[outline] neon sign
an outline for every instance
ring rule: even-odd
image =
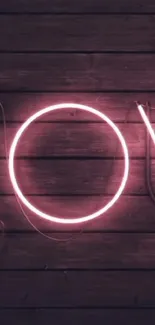
[[[152,139],[155,145],[155,133],[146,114],[142,105],[138,103],[137,106],[143,120],[145,124]]]
[[[129,171],[129,157],[127,145],[123,136],[119,129],[106,115],[95,109],[91,107],[79,104],[69,103],[62,103],[64,104],[53,105],[45,108],[37,112],[28,118],[22,125],[17,132],[14,138],[10,148],[9,157],[9,173],[12,184],[15,192],[24,205],[32,212],[38,216],[47,220],[58,223],[67,224],[73,224],[85,222],[94,219],[104,213],[114,205],[121,195],[126,185],[128,177]],[[103,120],[108,123],[108,124],[113,130],[117,136],[121,144],[124,157],[124,171],[122,179],[119,187],[117,191],[113,197],[104,207],[97,211],[89,215],[84,216],[77,218],[69,219],[64,217],[60,218],[47,214],[40,210],[29,202],[23,194],[18,184],[15,173],[14,161],[15,157],[16,149],[22,135],[31,123],[41,116],[49,112],[56,110],[64,109],[66,108],[73,108],[82,110],[87,111],[99,117]],[[154,131],[146,114],[142,105],[137,102],[137,107],[143,120],[155,145],[155,135]]]
[[[99,111],[91,107],[83,105],[71,103],[63,103],[65,104],[54,105],[50,106],[39,111],[33,115],[28,118],[22,125],[17,132],[12,142],[9,154],[9,173],[12,184],[15,192],[24,205],[31,211],[40,217],[48,220],[53,222],[65,224],[72,224],[84,222],[91,220],[99,216],[104,213],[114,205],[119,198],[123,191],[125,187],[128,178],[129,170],[129,160],[128,149],[124,138],[118,127],[105,115]],[[15,173],[14,162],[15,155],[17,146],[23,133],[28,127],[31,123],[41,116],[49,112],[56,110],[64,109],[67,108],[73,108],[82,110],[87,111],[99,117],[103,120],[108,123],[108,124],[113,130],[117,136],[121,144],[124,156],[124,171],[122,179],[119,187],[117,191],[113,197],[104,207],[92,214],[78,218],[71,219],[63,218],[59,218],[45,213],[37,208],[29,202],[23,194],[18,184]]]

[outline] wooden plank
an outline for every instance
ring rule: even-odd
[[[40,159],[28,160],[16,160],[15,164],[16,176],[24,194],[61,195],[87,195],[112,194],[116,193],[121,181],[123,174],[124,162],[123,160],[105,159],[107,160],[101,159],[96,160],[92,159],[77,160],[75,159],[46,159],[48,160]],[[124,193],[127,194],[147,194],[145,183],[145,165],[143,160],[130,160],[130,172],[128,181]],[[8,174],[6,162],[5,160],[0,160],[0,194],[10,194],[14,192],[8,178]],[[155,161],[153,161],[152,175],[152,179],[154,182],[155,174]]]
[[[105,114],[115,122],[139,122],[143,123],[142,119],[135,104],[135,100],[140,100],[144,104],[148,101],[151,103],[152,107],[155,107],[155,94],[146,92],[146,93],[98,93],[91,93],[85,93],[18,93],[0,93],[0,100],[4,107],[6,119],[8,121],[22,122],[27,119],[30,115],[43,108],[51,105],[66,102],[70,102],[82,104],[94,107],[94,108],[98,109]],[[51,114],[49,114],[42,116],[41,121],[66,121],[102,121],[94,115],[87,112],[82,111],[73,109],[66,109],[59,111],[55,111]],[[151,115],[151,120],[155,123],[155,110],[152,110]],[[2,114],[0,114],[0,121],[2,121]]]
[[[32,270],[77,269],[101,269],[105,270],[110,269],[146,269],[155,268],[155,234],[125,234],[112,233],[108,234],[104,233],[92,233],[88,234],[84,233],[74,234],[70,233],[64,234],[60,233],[48,235],[58,238],[58,241],[48,240],[36,233],[37,234],[13,234],[1,235],[0,246],[1,257],[0,270],[21,269]],[[64,240],[66,241],[60,241],[60,239]]]
[[[103,323],[110,324],[115,323],[121,325],[140,325],[146,325],[149,319],[149,325],[154,325],[155,319],[155,311],[152,309],[149,310],[145,309],[117,309],[94,309],[92,308],[67,310],[68,309],[44,309],[36,308],[34,309],[18,309],[0,310],[0,316],[2,323],[7,324],[11,322],[17,325],[35,325],[33,324],[41,325],[44,323],[47,325],[51,325],[51,323],[58,324],[66,324],[70,325],[89,324],[97,322],[99,324]]]
[[[92,13],[96,12],[101,13],[114,13],[127,12],[132,13],[136,12],[140,13],[151,12],[149,13],[155,12],[155,5],[154,0],[150,0],[146,2],[145,0],[131,0],[130,2],[127,0],[117,0],[117,4],[115,0],[108,0],[104,1],[98,0],[94,1],[84,0],[86,1],[78,0],[80,1],[73,0],[70,2],[67,0],[52,0],[52,2],[49,0],[39,1],[41,0],[32,0],[34,1],[26,0],[7,0],[5,1],[1,1],[0,6],[1,12],[9,12],[7,13],[16,12],[45,12],[50,13],[48,12],[55,13],[72,13],[70,12],[77,13],[77,12],[84,13]]]
[[[24,209],[32,223],[40,230],[44,232],[65,232],[67,231],[72,233],[70,234],[66,234],[66,237],[80,238],[80,233],[93,231],[108,232],[155,232],[154,211],[154,205],[149,196],[121,196],[113,208],[100,217],[85,224],[67,225],[63,225],[49,222],[34,215],[29,211],[26,208]],[[104,206],[112,197],[96,196],[85,196],[87,197],[77,196],[52,197],[43,196],[36,197],[28,196],[28,199],[37,206],[39,202],[43,211],[47,211],[61,218],[62,217],[66,216],[70,218],[84,216],[92,213]],[[1,196],[0,199],[1,212],[0,221],[0,230],[5,233],[9,232],[26,231],[33,232],[34,230],[28,222],[21,211],[16,201],[15,197]],[[63,234],[58,234],[54,233],[50,235],[57,238],[63,238]]]
[[[112,16],[90,15],[92,16],[69,15],[61,16],[57,15],[23,16],[16,15],[10,16],[0,16],[0,37],[1,41],[0,46],[0,51],[155,51],[154,40],[154,26],[155,16],[123,15]],[[7,27],[11,25],[11,29]],[[36,36],[38,32],[39,37]]]
[[[119,157],[124,157],[121,145],[118,138],[110,127],[104,123],[85,123],[41,123],[31,124],[27,130],[23,135],[19,143],[16,154],[17,157],[51,157],[49,158],[58,157],[76,157],[80,158],[96,157],[108,158]],[[132,124],[122,123],[116,123],[117,126],[124,136],[129,152],[130,158],[146,158],[146,129],[145,125],[136,123]],[[9,148],[15,135],[21,124],[9,124],[7,126],[7,143]],[[5,151],[4,142],[0,142],[0,157],[5,157]],[[155,150],[153,142],[151,142],[151,157],[155,158]],[[3,125],[0,125],[0,138],[4,138],[4,130]],[[151,123],[154,130],[155,128],[155,123]]]
[[[123,157],[123,153],[121,145],[117,136],[114,132],[111,127],[104,123],[89,123],[43,123],[31,124],[28,130],[24,133],[18,146],[16,155],[19,157],[60,157],[64,156],[69,157],[100,157],[104,158],[111,157]],[[145,157],[145,141],[146,143],[145,134],[146,132],[144,124],[133,124],[119,123],[117,125],[124,137],[128,146],[128,149],[130,153],[130,157]],[[7,143],[9,148],[15,135],[21,124],[7,124]],[[5,153],[4,143],[0,142],[0,157],[4,157]],[[0,128],[0,138],[2,139],[4,135],[3,125],[1,123]],[[155,158],[155,152],[153,144],[152,147],[152,154]],[[153,126],[155,128],[154,123]]]
[[[126,306],[135,307],[155,307],[155,283],[154,281],[155,271],[131,271],[96,271],[65,271],[44,271],[38,272],[22,271],[1,271],[0,284],[0,306],[3,307],[53,307],[94,307],[102,307],[106,306],[113,307]]]
[[[155,87],[154,54],[88,54],[55,54],[29,54],[24,54],[0,54],[0,86],[1,90],[9,91],[33,91],[37,90],[56,91],[107,91],[137,90],[154,91]]]

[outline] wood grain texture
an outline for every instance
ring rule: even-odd
[[[92,13],[96,12],[101,13],[114,13],[127,12],[131,13],[136,12],[140,13],[151,12],[149,13],[155,12],[155,5],[154,0],[150,0],[146,2],[145,0],[131,0],[130,2],[127,0],[120,0],[116,2],[115,0],[104,0],[106,1],[98,0],[94,1],[84,0],[85,1],[80,0],[78,1],[74,0],[70,1],[66,0],[52,0],[52,2],[49,0],[43,0],[45,1],[37,0],[9,0],[1,2],[0,7],[1,12],[29,12],[27,13],[33,12],[62,13],[74,12],[75,13],[79,12],[82,13]]]
[[[155,269],[155,234],[126,234],[110,233],[106,234],[98,233],[87,233],[71,234],[72,233],[62,234],[58,233],[56,234],[49,234],[52,238],[52,235],[58,239],[58,241],[49,240],[46,239],[38,234],[17,234],[1,235],[0,244],[1,247],[0,270],[20,269],[35,270],[74,269],[85,269],[89,270],[102,269],[132,269],[141,268],[146,270],[151,268]],[[59,241],[60,239],[68,241]],[[42,250],[43,254],[40,253]]]
[[[70,324],[81,325],[89,323],[108,324],[117,323],[121,325],[128,324],[154,325],[155,315],[155,224],[154,205],[149,196],[145,178],[145,127],[134,102],[139,99],[142,103],[149,101],[155,108],[155,44],[154,40],[155,4],[154,0],[143,1],[137,0],[74,1],[62,0],[8,0],[0,2],[0,101],[4,106],[7,123],[8,148],[16,131],[24,120],[39,109],[57,103],[71,101],[92,106],[106,114],[117,124],[127,140],[130,157],[130,169],[129,178],[125,191],[116,205],[105,214],[89,223],[82,225],[58,225],[45,221],[25,210],[30,219],[38,229],[60,240],[49,241],[37,234],[22,214],[15,198],[4,157],[5,152],[2,123],[0,123],[0,295],[0,322],[6,324]],[[123,170],[123,159],[115,138],[108,126],[93,115],[78,111],[79,110],[67,110],[50,114],[31,127],[23,137],[17,152],[16,171],[20,186],[30,201],[43,211],[56,216],[70,218],[83,216],[96,211],[109,201],[120,183]],[[151,149],[152,161],[152,183],[155,184],[155,153],[153,145]],[[151,111],[151,121],[155,124],[155,110]]]
[[[80,232],[117,232],[151,232],[155,232],[155,227],[154,204],[149,196],[122,196],[120,198],[113,208],[100,217],[85,224],[67,225],[63,225],[49,222],[37,217],[25,208],[24,209],[32,223],[40,230],[44,232],[53,232],[53,233],[53,237],[63,238],[63,232],[71,232],[71,234],[66,234],[65,237],[67,237],[80,238]],[[106,197],[102,196],[62,196],[64,197],[56,196],[39,196],[33,197],[29,195],[27,198],[38,206],[39,204],[43,211],[46,211],[61,218],[64,216],[71,218],[89,214],[94,212],[100,208],[111,199],[111,196]],[[8,232],[34,232],[34,230],[23,215],[18,205],[14,196],[1,196],[0,199],[1,212],[0,221],[0,230],[5,234]],[[61,232],[61,234],[56,234],[55,232]],[[3,244],[3,237],[2,242]]]
[[[8,90],[21,91],[39,90],[54,91],[88,91],[96,91],[94,90],[103,91],[137,90],[154,91],[155,89],[155,73],[154,65],[155,55],[151,54],[133,54],[135,55],[127,54],[37,54],[0,54],[0,86],[1,90],[10,91]]]
[[[51,325],[51,321],[55,325],[63,325],[64,323],[70,325],[75,324],[73,325],[86,324],[92,324],[96,322],[100,324],[104,323],[109,324],[115,323],[121,325],[132,325],[138,325],[136,324],[146,325],[149,318],[149,325],[154,325],[155,311],[152,309],[149,310],[145,309],[105,309],[107,308],[99,309],[88,308],[82,309],[76,309],[76,308],[68,310],[64,309],[44,309],[37,308],[33,309],[18,309],[0,310],[0,316],[2,323],[7,324],[11,321],[17,325],[32,325],[36,324],[41,325],[44,323],[47,325]]]
[[[80,158],[96,157],[108,158],[119,157],[124,157],[122,147],[117,136],[111,127],[105,123],[89,123],[32,123],[22,137],[17,149],[16,157],[21,157],[65,157],[76,157]],[[145,136],[146,130],[144,124],[133,124],[131,133],[131,124],[121,123],[117,123],[117,126],[122,133],[126,141],[130,155],[130,157],[145,157]],[[21,124],[7,124],[7,143],[9,148],[17,131],[21,126]],[[4,157],[5,153],[4,143],[0,142],[0,157]],[[3,139],[4,131],[2,124],[0,126],[0,138]],[[152,154],[155,158],[155,152],[153,144],[152,147]],[[151,125],[155,128],[154,124]]]
[[[100,15],[82,16],[84,15],[64,15],[66,16],[58,15],[22,16],[17,15],[9,16],[0,16],[0,51],[155,51],[155,35],[154,30],[155,16],[123,15],[110,16]],[[36,30],[39,36],[40,37],[36,37]]]
[[[155,307],[155,283],[154,281],[155,271],[143,271],[139,272],[135,271],[89,271],[89,273],[86,271],[49,271],[37,271],[37,273],[32,271],[5,271],[1,271],[0,284],[1,289],[0,294],[0,306],[3,307],[53,307],[96,307],[117,307],[121,306],[126,307]]]
[[[20,122],[24,122],[30,115],[43,108],[51,105],[66,102],[70,102],[82,104],[94,107],[94,108],[98,109],[105,114],[115,122],[134,122],[143,123],[142,119],[134,102],[140,100],[144,104],[149,100],[153,108],[155,106],[155,93],[151,93],[147,92],[141,93],[136,92],[130,93],[122,93],[124,92],[116,93],[105,93],[99,92],[95,93],[91,93],[86,92],[82,93],[74,93],[70,92],[64,93],[59,92],[59,93],[12,93],[6,93],[0,92],[0,102],[3,104],[6,118],[7,121]],[[41,117],[41,121],[51,122],[59,121],[63,122],[80,121],[80,122],[85,121],[102,122],[99,118],[94,115],[87,112],[82,111],[73,109],[67,109],[59,111],[55,111],[51,114],[48,114]],[[151,110],[151,121],[155,123],[155,110]],[[0,121],[2,121],[2,114],[0,114]]]
[[[117,190],[123,176],[124,164],[123,160],[105,159],[107,160],[101,159],[96,160],[92,159],[85,160],[69,159],[37,159],[31,160],[16,160],[15,165],[16,175],[19,184],[24,194],[61,195],[87,195],[114,194]],[[124,193],[127,194],[147,194],[147,190],[145,184],[145,165],[143,160],[130,160],[130,171],[128,181]],[[0,194],[9,194],[13,193],[12,187],[10,182],[8,182],[8,174],[6,162],[5,160],[0,160]],[[155,173],[155,162],[153,159],[152,166],[152,180],[154,183]]]

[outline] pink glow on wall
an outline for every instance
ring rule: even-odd
[[[129,158],[127,146],[124,138],[118,127],[105,115],[99,111],[91,107],[83,105],[71,103],[62,103],[64,104],[53,105],[45,108],[37,112],[28,118],[22,125],[17,132],[12,142],[9,154],[9,173],[12,184],[15,192],[20,199],[26,207],[38,216],[47,220],[58,223],[67,224],[72,224],[84,222],[91,220],[99,216],[104,213],[114,205],[119,198],[123,191],[125,187],[128,178],[129,170]],[[63,218],[59,218],[48,214],[38,209],[28,201],[24,195],[19,187],[16,177],[15,173],[14,160],[17,146],[23,133],[28,127],[31,123],[41,116],[49,112],[62,109],[67,109],[65,108],[78,109],[83,110],[94,114],[99,117],[103,120],[108,123],[108,124],[113,130],[116,134],[121,144],[124,156],[124,171],[122,179],[119,187],[117,191],[113,197],[104,207],[92,214],[73,219]]]

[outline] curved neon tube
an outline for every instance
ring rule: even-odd
[[[147,128],[152,139],[155,145],[155,133],[146,114],[142,105],[138,104],[137,106],[143,120]]]
[[[129,158],[128,151],[126,143],[122,134],[116,125],[105,115],[99,111],[91,107],[79,104],[69,103],[65,103],[63,104],[53,105],[43,109],[37,112],[26,120],[19,129],[16,134],[11,145],[9,155],[9,173],[10,177],[14,190],[20,199],[27,208],[40,217],[48,220],[53,222],[65,224],[72,224],[84,222],[91,220],[99,216],[104,213],[115,204],[118,199],[122,193],[125,187],[128,178],[129,168]],[[26,198],[23,194],[18,185],[15,174],[14,161],[15,156],[16,148],[21,137],[23,133],[34,120],[46,113],[56,110],[60,109],[64,109],[67,108],[72,108],[84,110],[96,115],[108,123],[108,125],[112,127],[113,131],[115,132],[118,137],[122,147],[124,155],[124,172],[122,180],[120,185],[116,193],[113,197],[104,207],[93,213],[89,215],[77,218],[72,219],[64,218],[59,218],[45,213],[41,211],[31,204]]]

